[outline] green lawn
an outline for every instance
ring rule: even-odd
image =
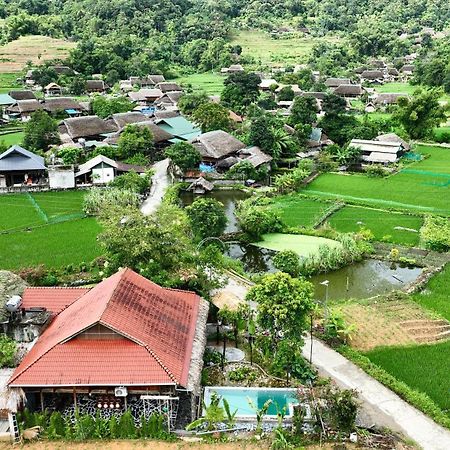
[[[303,197],[297,194],[292,194],[290,195],[280,196],[273,199],[273,205],[270,207],[279,214],[282,220],[287,226],[296,227],[312,227],[319,218],[322,217],[326,210],[332,206],[332,202],[322,202]]]
[[[406,82],[392,82],[388,83],[374,87],[376,91],[382,93],[405,93],[411,96],[417,88],[418,90],[418,86],[413,86]]]
[[[74,263],[89,262],[101,253],[96,240],[100,227],[94,218],[83,218],[82,204],[85,191],[68,191],[66,192],[49,192],[29,194],[9,194],[0,196],[0,231],[10,231],[0,235],[0,269],[17,269],[21,267],[28,267],[43,263],[48,267],[58,267]]]
[[[174,81],[181,84],[183,87],[187,87],[187,85],[191,85],[194,91],[205,91],[209,95],[219,95],[223,89],[223,85],[225,77],[220,74],[216,73],[206,72],[208,73],[202,73],[183,76],[178,78]]]
[[[271,37],[269,33],[256,30],[242,30],[233,34],[231,44],[234,45],[241,45],[243,49],[243,55],[254,57],[257,64],[270,65],[280,65],[285,66],[288,64],[298,64],[306,62],[313,46],[320,41],[320,38],[302,37],[281,38],[275,39]],[[333,39],[327,38],[321,39],[330,41]]]
[[[450,341],[446,341],[438,344],[428,345],[417,345],[406,347],[390,347],[378,348],[367,353],[366,356],[374,363],[381,367],[399,380],[404,382],[413,389],[425,393],[440,407],[450,413]]]
[[[415,301],[424,307],[441,315],[446,319],[450,321],[450,262],[442,272],[432,277],[425,287],[425,289],[421,292],[413,294],[412,297]]]
[[[94,218],[87,218],[46,225],[29,231],[22,231],[9,234],[0,234],[0,269],[18,269],[24,267],[30,267],[42,264],[49,268],[57,268],[71,264],[78,264],[82,262],[89,262],[101,254],[96,238],[100,230],[100,226]]]
[[[23,131],[19,131],[19,132],[10,133],[6,134],[1,134],[0,137],[0,142],[2,142],[7,146],[9,147],[16,144],[20,145],[22,142],[24,137],[24,133]]]
[[[296,235],[276,233],[269,234],[266,234],[262,236],[263,241],[253,244],[259,247],[265,248],[277,251],[292,250],[302,257],[306,257],[317,253],[320,246],[327,245],[330,247],[341,247],[341,243],[333,240],[319,237],[302,235]]]
[[[390,236],[388,241],[398,244],[416,246],[419,242],[419,231],[422,225],[423,221],[422,217],[384,211],[373,209],[347,205],[331,216],[328,221],[333,228],[340,232],[356,232],[362,227],[370,229],[374,235],[376,240],[380,240],[384,237]],[[408,228],[418,231],[414,232],[405,230],[395,230],[396,227]]]
[[[450,190],[450,148],[418,146],[415,150],[424,153],[429,153],[431,157],[422,161],[411,164],[399,173],[386,178],[370,178],[363,174],[354,174],[350,175],[329,173],[322,175],[312,182],[303,192],[326,198],[336,198],[357,203],[383,208],[394,208],[422,212],[427,212],[450,215],[450,204],[449,200]]]
[[[15,88],[18,88],[22,86],[17,82],[17,78],[21,75],[17,73],[0,73],[0,93],[7,93]]]

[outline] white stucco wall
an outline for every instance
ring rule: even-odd
[[[92,169],[92,180],[93,184],[105,184],[111,182],[114,178],[114,168],[110,167],[100,167]]]
[[[54,189],[63,188],[75,188],[75,184],[74,169],[67,169],[49,168],[48,170],[49,178],[49,182],[50,188]]]

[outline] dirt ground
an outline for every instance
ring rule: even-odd
[[[58,58],[64,59],[68,54],[70,49],[77,44],[61,39],[55,39],[44,36],[23,36],[18,39],[0,47],[0,73],[22,72],[28,60],[34,64],[41,63],[47,60]]]

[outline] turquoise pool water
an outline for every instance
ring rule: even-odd
[[[297,393],[296,389],[260,388],[245,388],[223,387],[206,387],[204,397],[206,405],[209,405],[212,392],[215,392],[228,401],[231,411],[237,410],[237,417],[255,417],[255,411],[250,406],[248,401],[249,397],[257,407],[260,409],[269,398],[274,402],[270,405],[267,416],[276,416],[278,409],[281,410],[286,406],[286,415],[290,416],[290,410],[289,405],[298,404]]]

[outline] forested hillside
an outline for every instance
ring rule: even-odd
[[[0,0],[0,17],[3,18],[0,35],[3,43],[16,39],[21,35],[38,34],[74,40],[79,43],[71,58],[72,67],[82,73],[103,73],[113,80],[127,75],[160,71],[166,73],[175,65],[189,67],[195,70],[208,70],[230,64],[241,51],[229,45],[232,29],[255,28],[273,31],[282,27],[295,33],[305,29],[313,36],[337,35],[340,43],[323,43],[316,45],[310,62],[316,69],[332,73],[363,62],[364,58],[380,56],[403,56],[410,51],[413,41],[400,38],[404,32],[411,35],[428,27],[438,32],[448,27],[450,14],[449,2],[445,0],[391,0],[255,0],[251,1],[233,0],[216,1],[212,0]],[[444,50],[432,49],[428,43],[429,58]],[[252,63],[251,56],[243,54],[244,63]]]

